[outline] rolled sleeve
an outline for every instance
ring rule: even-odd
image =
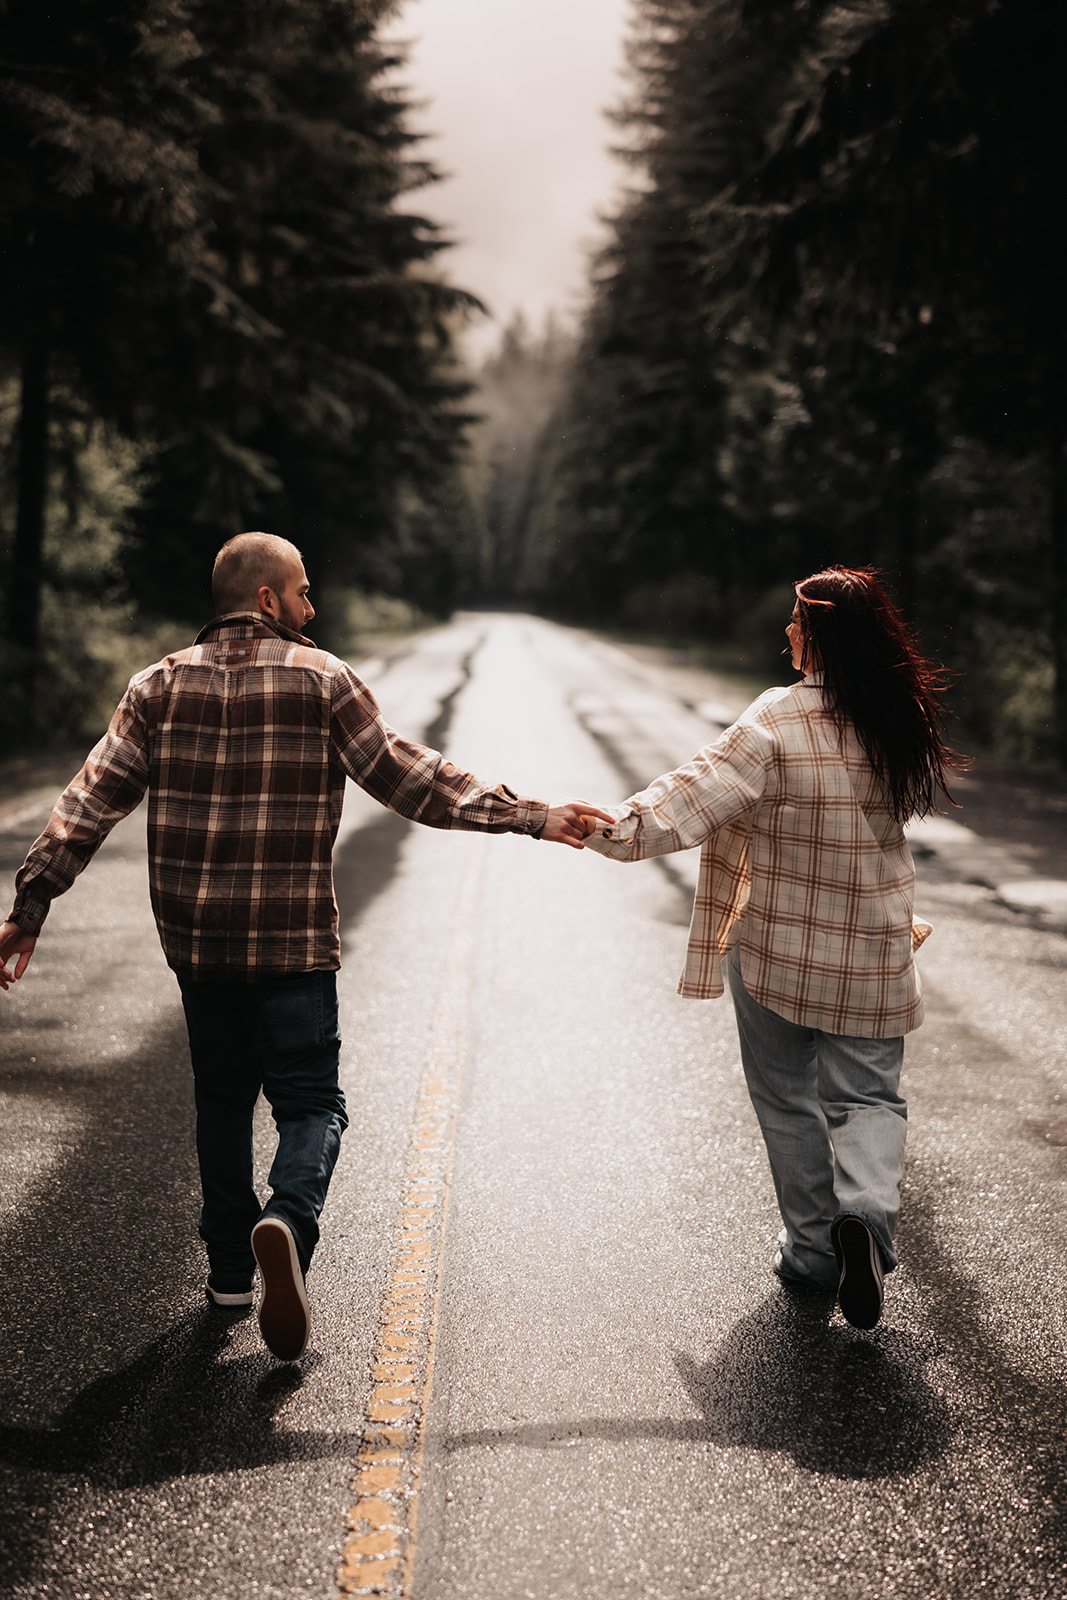
[[[638,831],[638,815],[629,803],[610,809],[616,820],[613,824],[597,823],[596,830],[585,838],[585,846],[608,858],[623,861],[636,859],[633,853]]]
[[[547,803],[538,800],[516,797],[515,807],[516,811],[515,820],[512,826],[513,831],[539,839],[547,822],[549,808]]]
[[[40,932],[48,913],[50,902],[34,899],[24,891],[18,891],[16,895],[14,905],[7,919],[18,926],[25,934],[36,937]]]

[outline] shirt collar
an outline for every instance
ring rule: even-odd
[[[224,614],[213,619],[203,627],[194,642],[198,644],[212,640],[241,638],[249,636],[262,637],[274,635],[311,648],[316,648],[312,640],[259,612],[245,611]]]

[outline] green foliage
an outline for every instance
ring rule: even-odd
[[[353,588],[330,587],[309,631],[318,643],[327,629],[333,651],[353,663],[373,653],[381,647],[425,628],[434,621],[434,617],[408,600]]]
[[[143,449],[135,499],[114,522],[122,547],[108,558],[142,614],[202,619],[210,562],[222,540],[245,528],[266,526],[298,542],[316,582],[387,589],[429,610],[444,611],[464,583],[468,509],[455,472],[468,386],[451,357],[453,328],[476,302],[444,281],[437,262],[445,243],[438,228],[405,206],[405,197],[435,175],[415,153],[403,95],[388,84],[399,58],[376,39],[387,0],[246,0],[228,7],[204,0],[60,0],[44,9],[29,0],[8,0],[0,9],[0,219],[7,247],[0,257],[0,376],[21,384],[21,421],[11,436],[1,517],[9,526],[8,625],[21,665],[24,714],[40,684],[42,598],[46,579],[45,528],[53,524],[58,415],[68,405]],[[52,572],[45,621],[56,629]]]
[[[44,537],[39,688],[37,710],[42,742],[54,745],[101,733],[130,676],[163,653],[188,643],[187,630],[179,622],[145,627],[128,600],[122,566],[123,537],[132,512],[138,504],[150,460],[145,448],[134,444],[100,422],[75,397],[60,389],[54,396],[50,428],[48,513]],[[10,460],[10,441],[18,418],[18,388],[10,382],[0,389],[0,455]],[[7,751],[22,727],[19,702],[8,693],[0,709],[0,735]],[[0,646],[0,666],[7,684],[19,683],[19,647],[7,637]],[[22,602],[17,592],[11,598],[14,609]],[[0,558],[6,561],[10,553],[0,545]]]
[[[443,243],[438,228],[397,204],[408,190],[434,177],[431,168],[411,155],[402,96],[381,86],[382,74],[398,63],[376,43],[375,25],[388,6],[339,0],[258,0],[235,8],[199,3],[192,19],[202,51],[197,82],[219,115],[199,141],[199,160],[209,187],[210,261],[238,315],[195,315],[195,336],[178,342],[167,378],[176,400],[156,490],[143,519],[148,560],[131,553],[145,593],[159,605],[172,574],[161,574],[155,553],[161,535],[179,558],[188,585],[223,537],[249,526],[266,526],[300,545],[311,569],[339,582],[374,582],[423,597],[426,558],[448,568],[448,482],[464,419],[460,404],[468,388],[450,359],[451,327],[475,301],[442,281],[434,263]]]
[[[886,566],[925,639],[968,678],[958,700],[976,740],[1019,755],[1067,757],[1067,355],[1055,203],[1067,148],[1058,90],[1067,51],[1067,11],[1032,0],[1009,7],[973,0],[853,0],[834,6],[802,0],[641,0],[632,49],[633,93],[620,118],[637,175],[599,264],[572,385],[547,435],[555,472],[530,520],[558,538],[546,589],[556,605],[598,620],[647,618],[651,630],[724,637],[758,613],[760,594],[833,561]]]
[[[613,226],[613,236],[599,263],[592,305],[569,399],[557,422],[556,468],[550,520],[561,543],[555,566],[555,592],[573,608],[601,617],[637,610],[647,592],[686,583],[705,597],[700,612],[706,627],[718,627],[743,596],[770,579],[772,567],[747,540],[753,510],[743,490],[746,450],[732,418],[743,421],[742,389],[750,411],[762,412],[772,391],[760,382],[768,337],[738,308],[719,306],[703,278],[706,241],[697,219],[707,196],[739,181],[760,143],[760,125],[774,114],[774,87],[795,45],[792,25],[769,30],[755,56],[737,5],[654,0],[642,7],[631,56],[637,86],[631,103],[620,116],[641,178]]]

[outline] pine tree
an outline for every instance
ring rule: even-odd
[[[57,385],[72,383],[105,415],[130,415],[130,386],[141,366],[144,338],[167,288],[197,269],[209,283],[213,275],[204,260],[203,188],[195,153],[195,134],[206,113],[189,84],[189,66],[197,54],[184,0],[146,0],[118,7],[59,0],[45,10],[27,0],[11,0],[4,6],[0,77],[0,220],[7,246],[0,260],[0,362],[20,379],[16,508],[6,623],[14,654],[15,724],[31,727],[38,651],[42,560],[52,393]]]
[[[546,427],[560,401],[573,359],[573,341],[550,316],[539,336],[532,332],[520,311],[504,330],[497,349],[487,358],[479,374],[478,421],[472,431],[466,479],[478,515],[480,543],[475,582],[479,598],[495,601],[521,599],[526,603],[541,590],[543,580],[537,552],[531,548],[531,514],[540,494]]]
[[[413,155],[403,96],[382,81],[400,63],[376,41],[376,25],[392,7],[376,0],[248,0],[237,8],[204,3],[193,14],[200,50],[198,84],[220,115],[202,137],[198,159],[210,189],[210,241],[217,272],[242,315],[206,320],[194,305],[189,339],[182,340],[169,379],[179,399],[156,493],[144,510],[144,544],[130,555],[140,591],[162,608],[175,581],[183,597],[203,592],[205,566],[222,536],[261,524],[298,542],[312,568],[335,583],[354,582],[425,592],[420,568],[440,510],[439,541],[452,542],[449,480],[465,420],[462,402],[468,388],[451,361],[452,330],[475,300],[444,282],[435,262],[445,242],[438,227],[404,208],[404,195],[434,178],[433,169]],[[172,571],[161,573],[155,556],[161,538],[172,555]],[[455,575],[435,595],[446,606]],[[442,549],[438,572],[449,568],[447,549]]]
[[[667,586],[704,594],[703,621],[711,623],[733,608],[737,589],[757,584],[762,574],[738,548],[745,533],[746,508],[730,498],[728,450],[731,394],[764,357],[764,339],[731,286],[709,286],[705,276],[708,224],[703,210],[709,199],[740,181],[763,152],[767,126],[776,111],[775,91],[795,51],[800,24],[779,6],[745,6],[733,0],[645,0],[630,54],[635,90],[619,117],[638,178],[631,196],[612,224],[612,236],[600,260],[571,399],[556,428],[560,441],[554,518],[564,534],[557,570],[560,591],[603,614],[623,606],[628,591],[640,591],[637,603],[645,608],[648,589]]]
[[[916,408],[934,399],[946,415],[945,439],[962,432],[1010,458],[1044,457],[1048,535],[1044,560],[1033,576],[1052,596],[1043,624],[1055,666],[1056,748],[1067,765],[1067,394],[1062,377],[1067,349],[1057,211],[1047,200],[1061,185],[1067,142],[1058,102],[1067,49],[1067,13],[1037,0],[1004,7],[981,0],[856,0],[827,10],[797,61],[765,159],[735,191],[708,210],[731,219],[736,230],[725,251],[714,239],[708,251],[709,271],[752,277],[752,261],[760,263],[754,287],[766,302],[786,311],[832,305],[834,323],[851,327],[855,337],[894,347],[895,371],[883,394],[903,412],[906,386]],[[900,500],[904,518],[913,517],[918,483],[933,463],[922,439],[910,462],[912,482]]]
[[[1067,152],[1058,89],[1067,50],[1067,11],[1031,0],[1009,7],[980,0],[851,0],[836,6],[789,0],[642,0],[634,49],[635,91],[623,119],[638,169],[634,192],[617,217],[596,278],[569,403],[552,426],[555,480],[535,519],[563,536],[555,568],[558,595],[592,615],[648,614],[704,587],[704,627],[724,626],[753,592],[832,560],[874,561],[894,571],[901,600],[963,665],[984,631],[999,641],[1000,677],[986,667],[974,724],[1007,733],[995,701],[1017,680],[1017,705],[1055,664],[1057,749],[1067,763],[1067,393],[1063,384],[1064,320],[1055,195]],[[1047,529],[1040,549],[1030,535],[1035,516]]]
[[[0,13],[0,217],[9,246],[0,261],[0,371],[20,376],[16,514],[7,610],[21,690],[20,724],[32,727],[49,451],[62,425],[58,394],[149,447],[154,486],[132,519],[124,559],[130,587],[144,607],[170,617],[202,615],[210,557],[224,538],[245,527],[267,525],[300,542],[320,582],[382,584],[443,608],[462,581],[464,512],[454,481],[467,389],[450,351],[455,324],[477,302],[445,282],[436,261],[445,242],[438,228],[406,207],[407,195],[434,176],[414,152],[403,94],[389,85],[400,59],[376,38],[388,0],[247,0],[225,7],[208,0],[61,0],[44,11],[27,0],[8,0]]]

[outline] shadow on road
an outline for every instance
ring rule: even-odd
[[[683,1352],[676,1355],[675,1364],[687,1393],[703,1415],[699,1418],[592,1418],[448,1435],[439,1442],[444,1454],[488,1444],[548,1448],[591,1437],[620,1443],[647,1438],[786,1452],[805,1470],[851,1479],[897,1476],[943,1454],[950,1442],[951,1424],[946,1402],[926,1383],[921,1368],[938,1353],[936,1344],[886,1327],[866,1336],[828,1322],[829,1303],[815,1299],[809,1304],[783,1291],[768,1298],[730,1332],[711,1361],[700,1366]]]
[[[1055,1588],[1031,1592],[1067,1595],[1067,1521],[1062,1510],[1067,1501],[1067,1402],[1058,1350],[1050,1360],[1047,1343],[1038,1363],[1033,1361],[1032,1329],[1026,1319],[1027,1296],[1021,1292],[1016,1309],[1001,1277],[963,1271],[939,1236],[942,1176],[913,1159],[901,1236],[906,1249],[908,1269],[919,1283],[947,1357],[957,1371],[967,1375],[972,1409],[968,1422],[972,1440],[985,1440],[992,1456],[1010,1461],[1013,1492],[1038,1520],[1039,1533],[1029,1535],[1034,1551],[1054,1574]],[[996,1323],[1002,1320],[1017,1321],[1011,1340],[996,1337]],[[1050,1304],[1059,1297],[1059,1280],[1053,1276],[1047,1283]],[[1022,1251],[1016,1262],[1025,1279],[1027,1264]],[[1048,1342],[1050,1329],[1038,1325],[1039,1336]]]
[[[898,1475],[944,1453],[951,1439],[948,1405],[925,1381],[922,1368],[938,1353],[937,1342],[887,1327],[863,1335],[828,1321],[829,1301],[781,1291],[765,1300],[731,1331],[712,1360],[700,1366],[681,1353],[675,1363],[686,1389],[705,1417],[706,1437],[719,1444],[787,1452],[802,1469],[844,1478],[878,1478]]]
[[[227,1475],[289,1462],[353,1457],[360,1437],[350,1432],[287,1431],[276,1426],[276,1414],[320,1359],[310,1354],[300,1366],[280,1366],[265,1352],[223,1360],[237,1318],[206,1309],[187,1313],[128,1366],[105,1374],[75,1396],[53,1426],[43,1429],[0,1425],[0,1474],[4,1507],[0,1568],[4,1582],[28,1583],[57,1550],[70,1492],[129,1490],[200,1475]]]
[[[230,1360],[222,1359],[238,1318],[206,1308],[187,1313],[128,1366],[105,1374],[76,1395],[53,1426],[43,1430],[0,1425],[0,1465],[17,1467],[23,1472],[69,1474],[105,1489],[150,1485],[179,1477],[246,1470],[280,1462],[352,1455],[359,1444],[359,1434],[276,1430],[275,1414],[322,1359],[311,1352],[300,1365],[280,1365],[264,1350]]]

